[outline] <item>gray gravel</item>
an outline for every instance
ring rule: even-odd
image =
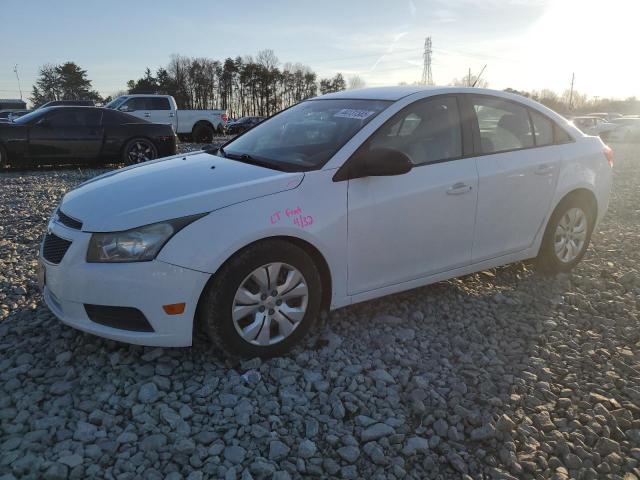
[[[234,479],[345,478],[519,478],[640,479],[640,346],[639,319],[640,277],[640,156],[637,148],[618,146],[614,191],[608,216],[595,234],[588,254],[573,274],[545,278],[523,263],[488,271],[339,310],[320,323],[304,345],[285,358],[237,361],[220,356],[201,341],[186,349],[141,348],[104,340],[63,326],[43,306],[35,284],[36,249],[48,217],[64,191],[101,171],[77,169],[0,173],[0,478]]]

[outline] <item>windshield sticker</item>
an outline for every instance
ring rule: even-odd
[[[350,118],[355,119],[363,120],[375,113],[374,111],[361,110],[355,109],[343,109],[334,114],[334,117]]]
[[[295,208],[288,208],[281,210],[276,211],[271,215],[270,220],[271,224],[278,224],[282,220],[289,219],[293,225],[303,228],[310,226],[314,223],[314,218],[308,215],[304,215],[302,210],[299,206]]]

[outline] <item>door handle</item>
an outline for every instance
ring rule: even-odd
[[[174,117],[174,113],[172,112],[170,112],[169,115],[169,117]]]
[[[544,165],[540,165],[535,171],[535,174],[540,175],[546,175],[552,172],[554,168],[553,165],[543,164]]]
[[[463,182],[458,182],[447,189],[446,193],[449,195],[458,195],[470,192],[472,190],[472,186],[467,184]]]
[[[146,112],[144,115],[144,117],[148,117],[146,118],[150,117],[150,113]]]

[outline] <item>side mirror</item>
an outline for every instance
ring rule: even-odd
[[[352,179],[373,176],[388,176],[401,175],[409,172],[413,168],[413,164],[407,155],[399,150],[388,148],[375,148],[358,155],[349,169],[348,178]]]

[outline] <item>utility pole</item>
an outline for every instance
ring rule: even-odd
[[[474,88],[479,81],[481,77],[481,76],[486,68],[487,64],[485,64],[480,72],[475,79],[473,85],[472,85]]]
[[[572,77],[570,90],[569,105],[569,110],[572,110],[572,102],[574,87],[575,73],[572,73]]]
[[[471,87],[471,68],[469,68],[468,71],[468,79],[467,86],[470,87]]]
[[[19,90],[20,96],[20,100],[22,100],[22,93],[21,89],[19,76],[18,71],[18,65],[16,64],[14,64],[14,68],[13,70],[16,76],[18,83]]]
[[[421,83],[424,85],[434,85],[432,74],[431,63],[432,45],[431,37],[427,37],[425,40],[423,58],[424,56],[422,79]]]

